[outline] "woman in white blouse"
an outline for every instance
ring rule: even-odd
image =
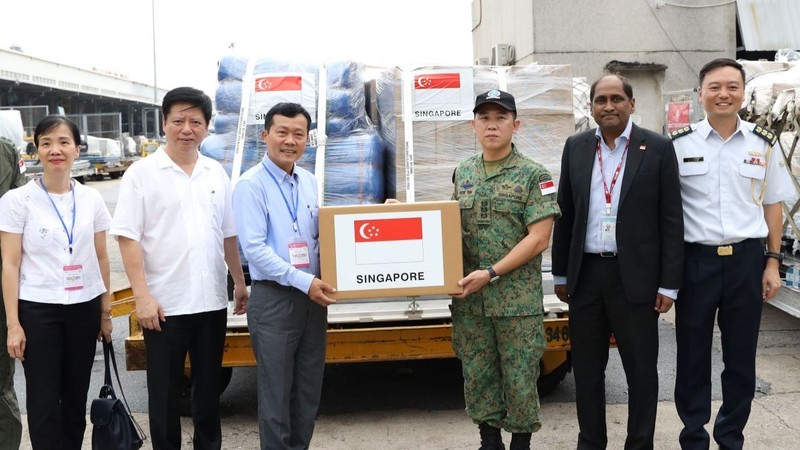
[[[71,168],[80,151],[80,134],[76,125],[62,116],[47,116],[37,126],[33,138],[43,170],[43,176],[7,193],[0,201],[0,246],[2,250],[2,283],[8,327],[7,349],[11,357],[22,360],[26,381],[26,400],[30,438],[33,449],[81,449],[86,425],[86,403],[96,343],[101,337],[110,342],[112,329],[108,288],[110,274],[105,235],[110,226],[111,217],[99,193],[70,178]]]

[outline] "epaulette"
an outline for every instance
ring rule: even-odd
[[[753,132],[760,138],[766,141],[770,146],[774,146],[776,143],[778,138],[776,134],[770,130],[759,126],[754,126]]]
[[[668,137],[672,140],[674,140],[680,137],[690,134],[693,130],[690,126],[687,126],[674,130],[668,134]]]

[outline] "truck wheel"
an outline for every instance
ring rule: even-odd
[[[184,382],[181,393],[180,402],[180,414],[184,417],[191,417],[191,380],[187,369],[184,374],[183,381]],[[222,367],[220,370],[220,381],[219,396],[223,393],[230,383],[232,376],[232,367]]]
[[[110,179],[116,179],[120,178],[121,174],[121,172],[118,172],[114,171],[116,172],[111,172],[109,173]]]
[[[561,383],[565,379],[566,375],[571,369],[571,363],[565,351],[564,353],[564,360],[549,372],[545,373],[545,363],[540,360],[540,375],[537,381],[537,389],[540,397],[544,397],[552,393]]]

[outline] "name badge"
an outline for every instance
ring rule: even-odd
[[[616,216],[605,215],[601,217],[600,227],[601,225],[601,240],[605,243],[616,243]]]
[[[310,267],[310,255],[308,243],[304,241],[293,241],[288,244],[289,261],[291,265],[298,268],[303,267]]]
[[[63,270],[64,282],[65,290],[79,290],[83,288],[82,271],[82,265],[69,265],[63,266]]]

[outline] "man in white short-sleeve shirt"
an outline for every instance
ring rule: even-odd
[[[154,449],[177,449],[181,447],[179,403],[186,352],[191,360],[192,404],[195,448],[221,448],[221,432],[219,411],[219,380],[227,321],[227,265],[234,280],[235,314],[244,314],[248,297],[240,260],[231,205],[232,188],[227,174],[219,163],[198,153],[199,145],[207,133],[211,112],[211,99],[198,89],[183,87],[168,92],[164,97],[162,122],[168,144],[151,155],[133,164],[124,174],[110,233],[118,239],[124,266],[135,296],[137,318],[143,329],[147,353],[147,377],[151,436]]]

